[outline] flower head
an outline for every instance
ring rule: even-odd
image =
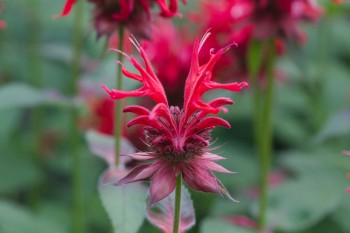
[[[236,40],[235,33],[242,37],[242,33],[246,35],[250,39],[258,40],[279,39],[296,39],[301,42],[305,41],[305,36],[303,32],[299,30],[300,23],[306,21],[314,21],[318,19],[322,13],[321,7],[320,9],[314,0],[276,0],[272,1],[262,0],[257,1],[251,0],[220,0],[219,7],[215,7],[216,2],[204,0],[202,6],[206,16],[204,28],[213,27],[221,34],[217,34],[217,42],[231,40]]]
[[[198,59],[198,55],[205,41],[211,33],[206,33],[200,41],[197,37],[195,42],[191,60],[191,67],[185,84],[183,110],[176,106],[169,106],[163,86],[156,75],[144,50],[136,41],[132,40],[144,61],[145,68],[131,56],[123,55],[133,64],[140,74],[136,74],[129,71],[122,65],[122,71],[124,75],[143,83],[143,86],[136,90],[131,91],[109,90],[106,86],[102,86],[112,98],[117,100],[128,97],[138,97],[147,96],[156,102],[156,106],[151,110],[137,105],[124,108],[124,112],[129,112],[139,115],[128,123],[128,127],[138,124],[144,125],[146,141],[150,148],[150,152],[141,152],[127,155],[130,157],[144,162],[136,167],[125,177],[118,181],[117,185],[129,183],[142,180],[151,179],[150,194],[150,205],[165,198],[174,190],[177,177],[181,171],[184,180],[191,189],[224,195],[232,199],[227,190],[212,172],[232,173],[214,162],[225,158],[213,154],[209,148],[211,136],[210,132],[217,126],[230,128],[230,124],[221,118],[207,115],[211,114],[218,114],[220,110],[227,111],[224,105],[233,104],[232,100],[228,98],[218,98],[208,102],[204,101],[201,97],[210,90],[221,89],[237,92],[248,86],[247,82],[222,84],[212,81],[212,69],[217,61],[232,45],[220,49],[216,52],[212,49],[210,53],[210,58],[207,63],[200,65]]]
[[[166,0],[136,0],[138,1],[130,0],[87,0],[94,5],[93,12],[93,24],[97,32],[98,36],[105,35],[110,35],[120,26],[125,26],[135,35],[145,37],[149,37],[150,25],[150,9],[152,5],[157,4],[160,9],[160,16],[167,17],[179,16],[177,0],[171,0],[168,4]],[[61,14],[54,17],[65,17],[70,13],[77,0],[67,0]],[[185,4],[186,0],[182,0]]]

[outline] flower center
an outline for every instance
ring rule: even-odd
[[[189,118],[188,122],[182,122],[184,116],[183,112],[177,107],[171,107],[170,110],[173,125],[166,121],[164,117],[160,116],[156,120],[159,126],[160,127],[145,127],[146,142],[155,154],[171,162],[188,162],[192,160],[197,156],[201,156],[205,152],[211,138],[210,133],[210,129],[200,130],[197,129],[197,124],[199,121],[196,114]]]

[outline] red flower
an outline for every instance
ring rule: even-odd
[[[207,17],[205,28],[211,27],[216,28],[222,34],[226,35],[227,40],[235,38],[232,36],[242,30],[251,35],[253,39],[262,40],[281,38],[296,38],[300,41],[303,41],[305,37],[303,33],[299,30],[299,24],[303,21],[313,21],[319,18],[322,11],[313,0],[278,0],[272,1],[262,0],[258,1],[250,0],[220,0],[220,7],[216,7],[218,3],[210,1],[204,1],[203,8]],[[218,35],[221,40],[226,37]]]
[[[215,36],[209,39],[208,47],[219,47],[234,42],[238,45],[236,49],[219,61],[214,72],[217,76],[227,81],[231,77],[226,74],[235,74],[236,78],[246,79],[248,75],[247,68],[247,62],[248,49],[252,40],[265,41],[270,40],[275,42],[277,54],[282,54],[284,51],[284,43],[286,39],[293,39],[303,43],[306,39],[305,34],[299,29],[299,25],[305,21],[314,21],[318,19],[321,14],[321,9],[315,4],[313,0],[276,0],[272,1],[262,0],[220,0],[218,1],[202,0],[201,11],[201,15],[195,15],[191,18],[196,22],[203,24],[201,32],[211,27]],[[265,64],[262,64],[262,68],[260,72],[261,77],[264,77]],[[202,60],[209,59],[205,55]],[[236,65],[231,65],[233,60]],[[266,57],[261,60],[266,60]]]
[[[248,86],[247,82],[222,84],[212,81],[212,70],[215,64],[219,59],[231,46],[226,47],[217,51],[210,50],[210,60],[206,63],[199,66],[198,54],[210,33],[206,33],[202,40],[196,39],[192,56],[190,72],[186,81],[184,91],[184,102],[182,111],[178,106],[170,107],[163,87],[156,75],[144,50],[136,41],[132,41],[137,48],[144,61],[145,67],[141,66],[133,57],[124,54],[141,74],[136,74],[129,71],[123,65],[122,69],[123,75],[143,83],[143,87],[132,91],[110,90],[106,86],[102,86],[112,98],[117,100],[128,97],[138,97],[147,96],[156,102],[156,106],[151,110],[136,105],[124,108],[124,112],[131,112],[139,115],[128,123],[128,127],[138,124],[145,125],[146,142],[150,148],[150,152],[141,152],[127,155],[130,157],[144,162],[136,167],[125,177],[117,182],[116,185],[124,184],[147,179],[151,179],[150,194],[150,204],[160,201],[169,195],[175,188],[176,178],[181,171],[184,180],[191,189],[225,195],[232,199],[229,193],[219,180],[213,175],[212,171],[232,173],[214,162],[225,158],[212,153],[209,148],[211,136],[210,132],[217,126],[223,126],[229,128],[231,124],[219,117],[207,116],[209,114],[218,114],[220,110],[227,111],[224,105],[234,103],[230,98],[219,98],[206,102],[200,98],[208,91],[216,89],[223,89],[235,92],[239,91]]]
[[[303,43],[305,36],[299,29],[299,24],[303,21],[313,21],[319,18],[321,14],[321,9],[317,6],[315,1],[311,0],[283,0],[269,1],[263,0],[265,1],[260,1],[260,4],[255,6],[255,9],[252,21],[254,25],[254,37],[257,39],[265,39],[278,37],[287,38],[296,38]]]
[[[133,34],[145,37],[148,37],[150,17],[150,11],[151,5],[156,4],[160,7],[160,15],[164,17],[168,17],[179,16],[177,0],[170,0],[169,4],[167,4],[166,0],[116,0],[88,0],[94,5],[93,14],[93,24],[97,32],[98,36],[105,35],[111,35],[119,25],[125,25]],[[54,17],[65,17],[70,13],[77,0],[67,0],[61,14]],[[183,1],[185,4],[185,0],[181,0]]]
[[[185,83],[190,65],[191,59],[191,55],[193,44],[188,42],[186,34],[182,31],[176,29],[172,23],[166,20],[159,19],[154,25],[154,30],[152,30],[152,36],[150,41],[146,40],[142,41],[142,45],[144,48],[154,67],[156,74],[165,90],[170,105],[182,107]]]
[[[6,28],[7,25],[5,21],[1,20],[0,21],[0,29],[2,29]],[[0,14],[3,10],[3,6],[0,2]]]
[[[85,105],[86,109],[86,114],[79,119],[79,123],[80,127],[84,130],[89,130],[93,129],[102,134],[106,136],[112,136],[114,133],[114,124],[115,120],[114,113],[114,101],[107,95],[103,92],[96,91],[96,88],[92,88],[93,84],[86,80],[82,79],[79,84],[80,88],[80,94],[79,95]],[[135,128],[131,130],[126,129],[126,127],[122,127],[122,134],[124,138],[128,140],[132,143],[134,147],[141,149],[145,148],[145,145],[138,140],[143,137],[143,130],[141,126]],[[124,124],[127,119],[123,118],[122,120]]]

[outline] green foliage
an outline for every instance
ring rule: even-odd
[[[11,83],[0,88],[0,109],[17,108],[29,107],[46,104],[47,106],[48,104],[55,105],[67,105],[67,101],[63,98],[57,95],[57,93],[39,90],[28,85],[23,83]]]
[[[33,162],[24,157],[17,156],[13,153],[9,154],[3,155],[0,156],[0,194],[5,193],[9,193],[30,187],[31,186],[37,184],[40,180],[42,175]]]
[[[114,229],[115,233],[119,232],[128,233],[136,233],[140,228],[145,217],[146,203],[146,187],[139,183],[134,184],[130,184],[119,186],[115,186],[108,184],[103,184],[100,182],[98,187],[101,199],[104,207],[107,212],[109,217],[112,222]]]
[[[48,233],[46,232],[55,233],[64,233],[68,231],[66,229],[56,222],[50,221],[47,217],[43,216],[37,215],[28,210],[13,203],[4,200],[0,200],[0,231],[6,233],[24,233],[22,232],[31,233]]]
[[[233,233],[231,232],[238,233],[256,233],[257,231],[252,230],[240,227],[228,222],[229,221],[225,221],[217,219],[205,219],[202,223],[200,233],[211,233],[220,231],[220,233]]]

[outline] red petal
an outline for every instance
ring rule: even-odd
[[[235,201],[231,196],[227,190],[217,178],[209,171],[195,166],[189,165],[182,169],[183,174],[183,178],[187,184],[189,186],[193,189],[200,191],[213,193],[226,196],[227,197],[231,200]]]
[[[129,112],[139,115],[147,115],[151,112],[146,108],[138,105],[131,105],[133,106],[128,106],[123,109],[123,112]]]
[[[205,169],[202,169],[198,167],[189,165],[182,169],[183,174],[183,178],[187,185],[193,189],[196,190],[205,192],[209,192],[217,194],[221,194],[220,193],[217,186],[217,180],[215,176],[210,172]]]
[[[192,162],[196,164],[196,166],[199,166],[209,171],[219,172],[224,173],[232,174],[235,173],[228,170],[220,165],[210,160],[200,159],[200,157],[198,157]]]
[[[199,159],[203,159],[215,161],[220,160],[225,160],[226,158],[220,156],[215,154],[210,153],[206,153],[201,156],[197,158]]]
[[[111,97],[116,100],[128,97],[136,97],[147,96],[153,99],[157,103],[162,103],[168,106],[168,104],[164,89],[160,81],[156,75],[144,50],[138,43],[136,40],[129,38],[131,43],[133,43],[138,50],[140,54],[143,59],[145,66],[145,68],[132,57],[128,57],[126,54],[122,54],[127,57],[128,61],[138,70],[140,74],[135,74],[126,70],[123,65],[122,71],[124,75],[129,78],[134,79],[138,81],[143,83],[142,87],[136,90],[131,91],[111,90],[104,86],[102,86]]]
[[[55,15],[53,18],[65,17],[66,16],[69,14],[73,6],[76,2],[76,0],[67,0],[61,13],[59,14],[61,15]]]
[[[211,127],[222,126],[227,128],[231,128],[230,124],[225,120],[221,118],[217,117],[208,117],[201,121],[197,126],[198,130],[205,129],[203,128]]]
[[[140,153],[127,154],[127,156],[133,159],[138,160],[152,160],[156,158],[151,154],[146,152],[138,152]]]
[[[124,20],[128,18],[132,11],[134,7],[134,5],[133,1],[125,0],[119,0],[119,7],[120,11],[119,12],[112,15],[113,18],[117,20]]]
[[[128,122],[127,127],[129,127],[133,126],[137,124],[148,125],[150,125],[150,123],[148,115],[142,115],[137,117],[136,117]]]
[[[221,98],[217,98],[207,103],[211,106],[211,107],[216,108],[220,107],[224,105],[232,105],[234,103],[230,98],[226,98],[222,97]]]
[[[177,0],[170,0],[170,2],[169,7],[167,4],[165,0],[157,0],[157,2],[161,10],[161,16],[166,17],[171,17],[177,15],[177,16],[181,16],[178,12],[177,14],[178,8]],[[184,1],[183,1],[184,3],[186,2]]]
[[[173,167],[162,164],[161,168],[153,175],[151,184],[150,189],[150,202],[149,204],[150,206],[166,197],[175,189],[176,183],[176,178],[179,173],[179,172],[178,168]]]
[[[137,166],[132,170],[123,178],[116,182],[112,184],[117,186],[142,180],[150,178],[159,168],[159,163],[156,163],[152,164],[141,164]]]
[[[210,113],[216,114],[221,110],[216,107],[215,108],[215,104],[219,104],[219,102],[213,102],[205,103],[200,99],[204,93],[210,90],[217,89],[223,89],[231,91],[239,91],[243,88],[248,86],[247,82],[238,83],[234,83],[222,84],[212,81],[212,71],[215,64],[219,59],[233,44],[219,50],[215,54],[210,50],[210,58],[208,62],[200,67],[199,68],[198,55],[200,50],[206,39],[209,37],[210,33],[209,32],[204,35],[202,40],[200,41],[196,39],[192,56],[190,72],[186,81],[185,87],[185,91],[184,108],[186,112],[185,117],[187,120],[194,112],[199,110],[204,112],[203,115]],[[227,99],[223,102],[228,102]]]

